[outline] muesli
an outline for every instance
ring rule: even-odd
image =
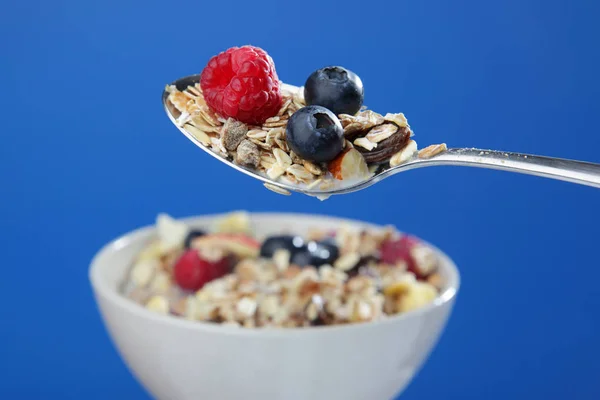
[[[158,215],[155,236],[138,255],[124,280],[123,291],[126,296],[152,311],[192,320],[250,328],[282,327],[286,328],[359,323],[379,320],[423,307],[435,299],[444,283],[438,272],[438,258],[432,249],[415,237],[401,234],[391,227],[379,230],[362,230],[343,225],[331,231],[314,230],[303,236],[288,232],[278,232],[266,237],[256,237],[253,233],[250,214],[237,211],[218,221],[209,232],[195,229],[164,214]]]
[[[276,180],[322,190],[331,189],[337,182],[366,179],[381,168],[396,166],[413,158],[419,151],[408,122],[403,113],[389,113],[382,115],[363,106],[364,90],[361,79],[351,71],[339,66],[321,68],[311,74],[302,88],[286,85],[279,81],[272,58],[262,49],[251,46],[233,47],[213,57],[201,73],[200,82],[180,90],[171,84],[167,86],[168,100],[177,111],[176,123],[213,152],[238,164]],[[447,149],[443,144],[426,152],[430,157]]]

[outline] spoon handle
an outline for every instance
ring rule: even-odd
[[[469,148],[452,148],[434,157],[416,162],[422,166],[435,166],[450,165],[476,167],[510,171],[556,179],[600,188],[600,164],[564,159],[517,153]]]

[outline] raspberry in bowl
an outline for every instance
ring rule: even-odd
[[[334,189],[349,188],[386,170],[404,163],[416,157],[429,158],[446,151],[446,144],[431,146],[418,152],[417,144],[413,139],[414,134],[403,113],[378,113],[364,107],[365,89],[359,75],[342,66],[327,66],[309,74],[302,88],[281,82],[275,68],[275,63],[265,50],[252,46],[232,47],[211,58],[199,75],[183,78],[166,87],[163,93],[163,103],[169,117],[184,134],[197,145],[219,159],[240,170],[265,182],[266,187],[281,194],[289,194],[281,185],[312,195],[325,194]]]
[[[362,222],[302,214],[236,214],[200,217],[177,221],[165,215],[159,216],[156,226],[142,229],[123,236],[102,249],[92,262],[90,276],[99,307],[109,332],[128,366],[154,397],[161,399],[232,398],[291,399],[389,399],[401,391],[416,373],[436,342],[450,314],[459,285],[458,271],[449,258],[427,243],[389,228],[370,225]]]

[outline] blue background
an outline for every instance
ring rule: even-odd
[[[0,13],[0,206],[0,300],[0,398],[149,399],[113,350],[97,313],[87,279],[87,266],[95,251],[110,238],[152,221],[160,210],[179,216],[235,210],[316,212],[394,224],[434,242],[455,258],[462,272],[463,284],[456,308],[440,344],[402,399],[600,399],[600,330],[599,191],[587,187],[507,173],[473,169],[437,168],[408,172],[363,192],[322,202],[296,194],[287,199],[267,191],[259,183],[209,158],[177,132],[161,110],[160,94],[164,84],[180,76],[199,72],[210,56],[229,47],[250,43],[265,48],[274,58],[281,80],[300,85],[314,69],[330,64],[344,65],[360,75],[366,87],[366,104],[377,111],[405,111],[419,142],[504,149],[599,162],[600,57],[598,1],[509,0],[321,2],[97,1],[36,1],[3,3]]]

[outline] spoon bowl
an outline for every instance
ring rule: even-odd
[[[184,129],[183,125],[178,122],[181,112],[168,100],[169,92],[166,87],[162,94],[162,102],[168,117],[179,130],[194,144],[212,156],[231,167],[243,173],[263,182],[266,187],[281,194],[296,192],[319,198],[323,200],[333,195],[346,194],[364,189],[395,174],[417,168],[435,166],[466,166],[511,171],[561,180],[600,188],[600,164],[587,162],[509,152],[471,148],[451,148],[427,158],[420,157],[416,153],[400,165],[392,167],[387,163],[379,165],[376,171],[365,178],[348,180],[336,180],[332,187],[324,190],[317,187],[310,188],[305,185],[301,185],[274,180],[259,171],[237,164],[214,151],[191,133]],[[171,84],[181,91],[199,82],[200,75],[196,74],[178,79]],[[282,84],[282,89],[292,92],[301,89],[293,85]]]

